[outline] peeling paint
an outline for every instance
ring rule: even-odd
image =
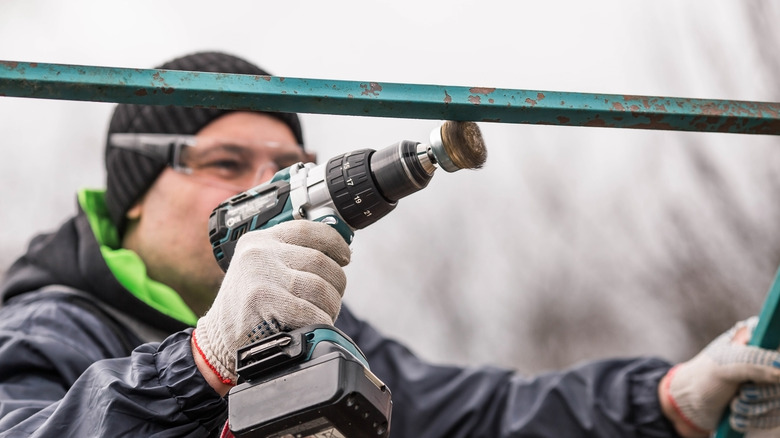
[[[625,111],[625,109],[623,105],[619,102],[614,102],[612,106],[615,110],[621,111]]]
[[[448,94],[446,90],[444,92],[445,96],[444,101],[445,104],[448,104],[452,102],[452,97]]]
[[[496,88],[478,87],[473,87],[468,90],[472,94],[482,94],[487,95],[492,93],[495,92]]]
[[[701,114],[710,115],[721,115],[723,114],[723,110],[717,105],[713,103],[714,104],[708,104],[700,105],[698,109]]]
[[[380,84],[373,82],[367,83],[369,84],[364,83],[360,84],[360,88],[362,88],[365,90],[360,95],[365,95],[378,96],[382,90],[382,86]]]
[[[536,105],[537,103],[536,101],[530,98],[526,98],[525,102],[531,105],[532,107]]]
[[[665,117],[664,115],[656,114],[650,114],[646,117],[650,120],[646,123],[642,123],[630,126],[633,128],[646,129],[659,129],[664,130],[673,129],[672,125],[664,121]]]
[[[480,105],[481,103],[481,98],[480,96],[472,95],[468,97],[469,102],[473,103],[471,104]]]
[[[140,89],[134,92],[135,95],[140,97],[145,96],[148,94],[146,89]]]
[[[495,103],[494,99],[490,98],[489,97],[488,102],[491,104]]]
[[[544,99],[545,97],[546,96],[542,93],[540,91],[537,95],[537,100],[539,101]]]
[[[606,121],[596,116],[596,118],[587,121],[583,124],[584,126],[593,127],[606,127],[607,125]]]
[[[559,123],[564,124],[565,124],[569,123],[570,119],[570,118],[563,116],[559,116],[555,118],[557,119]]]

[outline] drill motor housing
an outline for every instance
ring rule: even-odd
[[[211,214],[209,220],[209,236],[215,258],[223,270],[227,270],[238,240],[244,233],[259,229],[265,229],[282,222],[297,219],[305,219],[323,222],[333,226],[349,244],[353,240],[354,230],[363,228],[377,221],[395,208],[399,199],[424,188],[431,179],[435,167],[429,155],[427,146],[409,141],[402,141],[381,150],[362,149],[337,156],[322,165],[298,163],[281,170],[268,182],[247,190],[221,203]]]

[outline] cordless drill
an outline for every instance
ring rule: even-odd
[[[215,257],[221,268],[227,270],[238,240],[246,232],[268,228],[287,220],[304,219],[322,222],[333,226],[349,244],[353,241],[354,231],[374,223],[394,209],[400,199],[426,187],[439,166],[449,173],[465,168],[479,169],[485,162],[487,153],[480,130],[475,123],[447,121],[431,132],[429,144],[404,140],[379,150],[362,149],[337,156],[320,165],[299,163],[278,171],[270,181],[243,192],[223,202],[213,211],[209,219],[209,235]],[[237,368],[240,383],[230,391],[229,425],[236,437],[298,438],[307,436],[345,438],[388,437],[392,403],[389,389],[370,371],[365,357],[351,339],[333,327],[310,326],[264,339],[238,350]]]

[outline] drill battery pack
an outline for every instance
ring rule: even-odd
[[[392,405],[390,390],[369,369],[365,356],[347,336],[333,326],[316,325],[268,337],[238,350],[237,372],[240,383],[229,392],[229,426],[235,437],[268,438],[289,438],[312,437],[352,438],[387,437],[389,433]]]

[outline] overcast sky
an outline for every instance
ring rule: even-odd
[[[766,72],[769,61],[760,46],[778,49],[779,40],[757,42],[754,25],[742,1],[681,2],[677,0],[635,1],[394,1],[269,2],[247,1],[85,1],[5,0],[0,7],[0,60],[148,68],[180,55],[199,50],[222,50],[247,58],[279,76],[327,79],[494,87],[515,89],[772,101],[780,101],[776,79]],[[482,128],[489,150],[488,164],[481,172],[438,173],[428,188],[400,202],[396,211],[370,228],[357,232],[346,300],[386,332],[403,339],[424,356],[466,362],[490,361],[533,369],[541,364],[497,351],[497,342],[470,338],[472,348],[453,353],[456,344],[443,338],[502,333],[508,321],[534,316],[533,301],[518,300],[552,278],[569,275],[575,283],[596,281],[598,268],[630,271],[642,262],[626,257],[640,243],[648,254],[657,254],[655,208],[675,196],[691,196],[688,169],[677,161],[680,149],[691,143],[707,143],[714,160],[734,175],[737,186],[750,168],[751,152],[779,146],[775,137],[514,125],[483,123]],[[75,189],[103,186],[102,145],[112,104],[0,98],[0,134],[3,156],[0,165],[2,218],[0,271],[11,263],[35,232],[52,229],[75,211]],[[425,141],[436,121],[303,115],[306,144],[323,160],[355,148],[380,148],[402,139]],[[629,334],[657,325],[669,303],[648,301],[639,315],[626,311],[636,304],[611,290],[615,297],[611,311]],[[672,317],[640,346],[623,343],[625,353],[686,354],[673,343],[680,330]],[[741,190],[749,211],[762,209],[746,182]],[[777,3],[764,2],[766,21],[777,24],[780,14]],[[616,234],[609,220],[617,215],[633,229]],[[450,292],[441,296],[421,292],[439,288]],[[509,301],[529,304],[522,308],[502,305]],[[449,321],[437,316],[447,312],[459,315]],[[453,302],[464,305],[456,311],[446,307]],[[577,360],[579,352],[561,360]],[[562,223],[557,212],[571,218]]]

